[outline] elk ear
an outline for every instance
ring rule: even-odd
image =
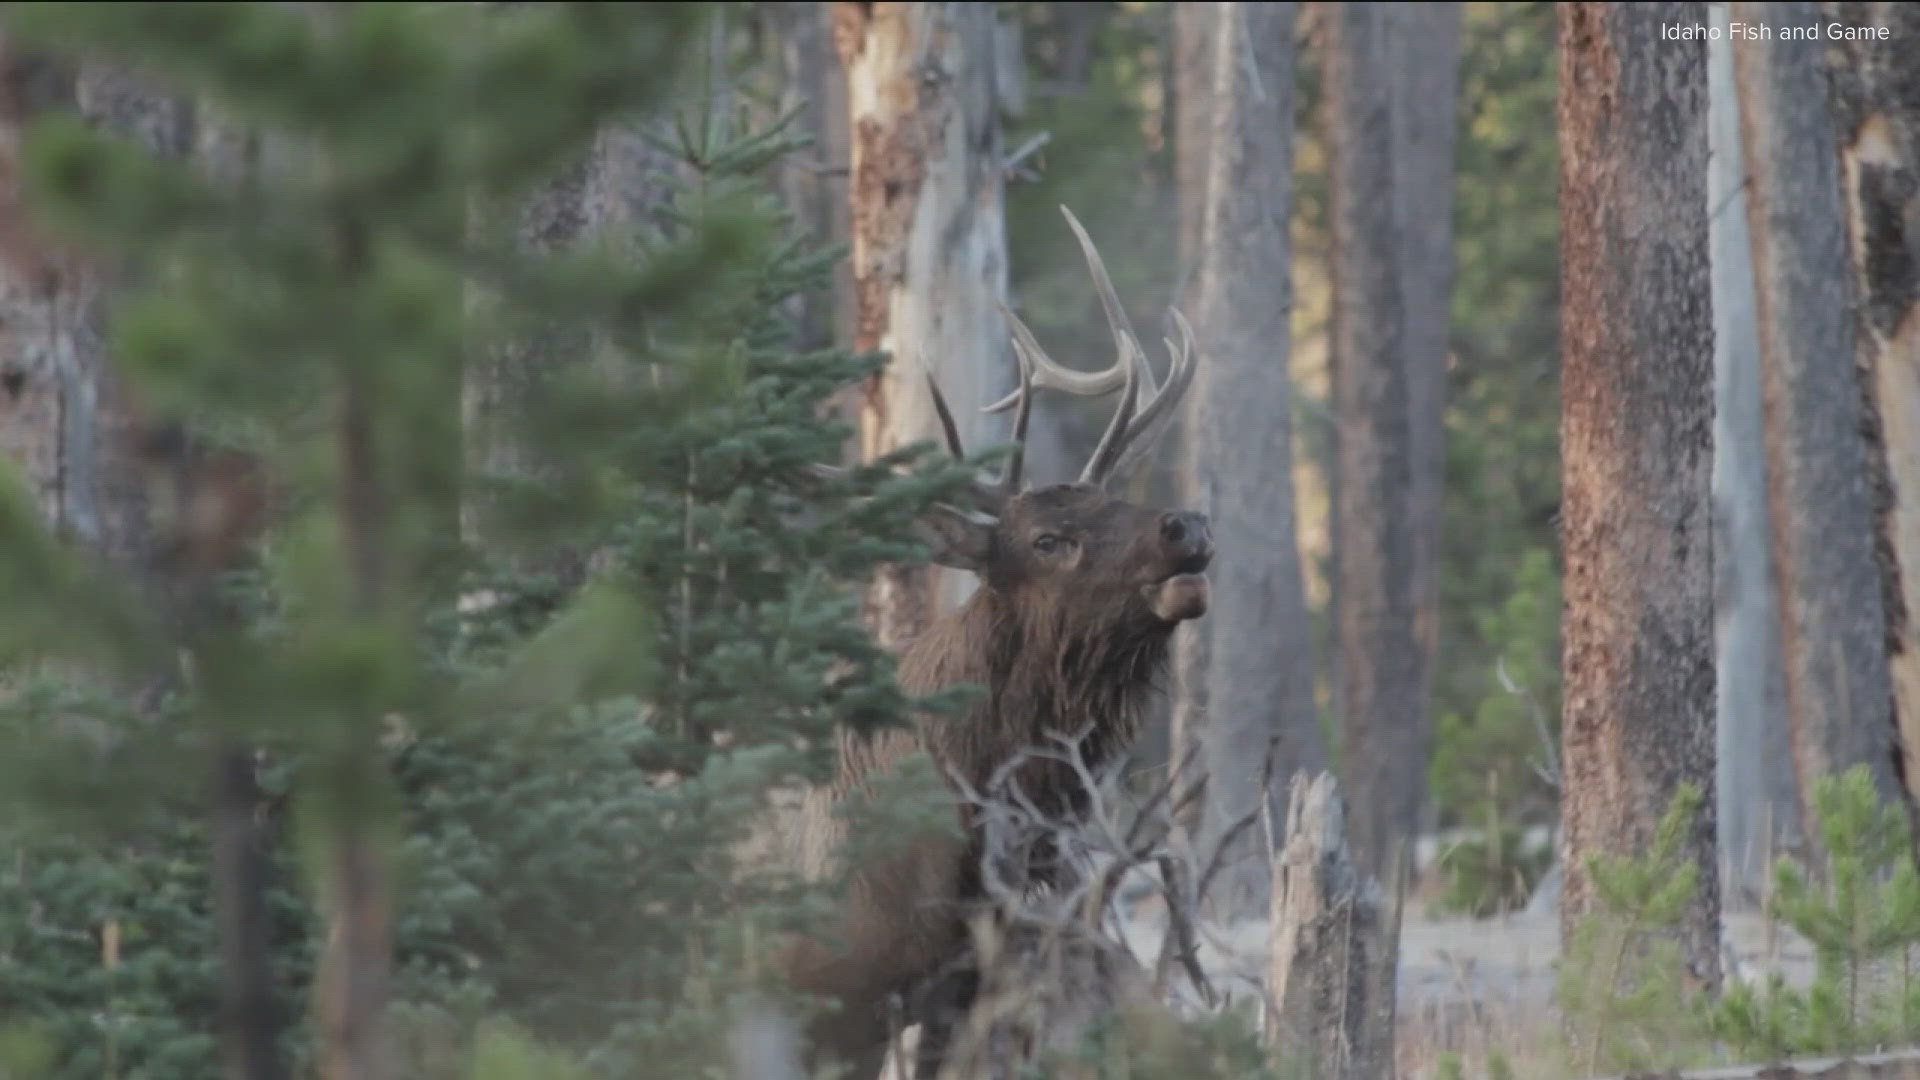
[[[984,568],[991,548],[993,523],[941,504],[920,520],[920,530],[931,546],[931,560],[939,565],[978,572]]]

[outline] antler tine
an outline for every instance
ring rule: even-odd
[[[937,382],[930,371],[926,375],[929,391],[939,419],[948,451],[955,460],[964,460],[964,453],[956,422]],[[970,496],[975,508],[990,513],[996,513],[1004,501],[1000,484],[977,478],[970,487]]]
[[[1019,403],[1013,430],[1013,449],[1000,484],[1003,497],[1010,497],[1018,493],[1021,485],[1025,445],[1031,413],[1034,384],[1034,361],[1026,348],[1017,337],[1014,342],[1019,374],[1019,386],[1016,392]]]
[[[1014,334],[1032,353],[1036,370],[1035,386],[1089,396],[1107,393],[1124,383],[1131,375],[1130,367],[1136,359],[1144,359],[1144,354],[1101,257],[1087,232],[1069,208],[1062,206],[1061,210],[1081,247],[1115,341],[1116,361],[1112,367],[1099,372],[1083,372],[1061,366],[1048,358],[1028,328],[1009,310],[1007,315]],[[1000,412],[1017,404],[1017,394],[1011,394],[983,410],[989,412]]]
[[[1116,366],[1126,363],[1130,356],[1143,358],[1144,354],[1101,257],[1086,230],[1067,207],[1062,206],[1061,210],[1081,247],[1114,337],[1119,360]]]
[[[1139,384],[1138,374],[1144,363],[1128,363],[1122,397],[1116,410],[1080,477],[1081,483],[1102,484],[1110,473],[1117,457],[1127,443],[1127,432],[1138,400]]]
[[[1172,415],[1190,385],[1197,366],[1198,349],[1192,327],[1177,308],[1170,311],[1182,340],[1178,346],[1170,339],[1165,342],[1173,360],[1167,380],[1153,398],[1141,407],[1128,431],[1124,451],[1113,471],[1113,475],[1123,475],[1148,454],[1170,425]]]
[[[958,460],[964,459],[964,454],[956,423],[931,371],[927,371],[925,375],[932,400],[942,427],[947,447],[952,457]]]
[[[1095,372],[1082,371],[1062,366],[1048,357],[1029,328],[1010,310],[1003,305],[1002,309],[1006,316],[1016,344],[1027,351],[1034,370],[1033,385],[1038,388],[1052,389],[1081,396],[1095,396],[1110,392],[1123,384],[1126,376],[1126,353],[1110,368]],[[1019,391],[1017,390],[981,410],[987,413],[1003,412],[1019,404]]]

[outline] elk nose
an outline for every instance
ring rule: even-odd
[[[1161,515],[1160,530],[1163,541],[1170,549],[1185,554],[1211,553],[1211,541],[1209,525],[1206,516],[1191,512],[1170,512]]]

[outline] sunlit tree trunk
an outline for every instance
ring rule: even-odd
[[[887,367],[866,386],[858,409],[862,459],[869,460],[917,442],[940,444],[939,427],[925,376],[932,374],[951,405],[969,453],[1001,441],[1006,423],[979,411],[1013,386],[1011,348],[1000,306],[1006,297],[1007,261],[999,109],[1003,77],[995,68],[999,50],[994,7],[963,3],[836,3],[833,11],[835,43],[846,69],[850,120],[850,188],[856,348],[888,353]],[[870,597],[870,620],[882,645],[895,650],[922,631],[934,613],[962,598],[972,582],[957,572],[902,565],[883,569]]]
[[[1642,853],[1682,784],[1694,785],[1705,800],[1682,849],[1697,866],[1698,889],[1682,920],[1680,944],[1694,980],[1709,987],[1719,983],[1719,908],[1713,789],[1714,686],[1711,540],[1712,334],[1705,192],[1707,169],[1707,61],[1704,41],[1661,41],[1660,26],[1704,24],[1705,4],[1580,4],[1559,7],[1563,337],[1562,410],[1564,577],[1563,681],[1562,933],[1568,937],[1597,903],[1587,863],[1593,855]]]
[[[1889,798],[1896,793],[1891,766],[1893,690],[1887,662],[1885,608],[1876,556],[1873,503],[1855,352],[1854,287],[1849,265],[1839,165],[1820,52],[1779,46],[1780,32],[1790,27],[1817,28],[1820,15],[1812,3],[1733,4],[1734,20],[1772,28],[1776,42],[1733,42],[1754,261],[1773,538],[1794,759],[1806,813],[1818,778],[1865,763]]]
[[[1755,902],[1764,890],[1773,851],[1799,837],[1799,806],[1787,714],[1766,497],[1766,473],[1753,272],[1730,41],[1724,37],[1709,42],[1710,147],[1708,192],[1715,358],[1714,462],[1716,613],[1716,782],[1719,841],[1728,901]],[[1724,24],[1725,5],[1715,5],[1716,16]]]
[[[1866,396],[1869,467],[1872,478],[1889,663],[1896,708],[1900,778],[1912,809],[1920,792],[1920,632],[1913,620],[1920,607],[1920,81],[1914,78],[1912,43],[1920,40],[1920,8],[1906,3],[1826,3],[1824,14],[1851,28],[1884,28],[1885,39],[1829,42],[1829,70],[1840,149],[1844,204],[1859,314],[1859,353]]]

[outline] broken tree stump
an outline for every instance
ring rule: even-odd
[[[1333,776],[1324,772],[1312,777],[1297,773],[1291,781],[1285,841],[1275,858],[1271,926],[1270,998],[1267,1034],[1277,1062],[1320,1080],[1380,1080],[1393,1077],[1394,997],[1398,947],[1398,907],[1386,897],[1379,884],[1359,871],[1346,844],[1344,807]]]

